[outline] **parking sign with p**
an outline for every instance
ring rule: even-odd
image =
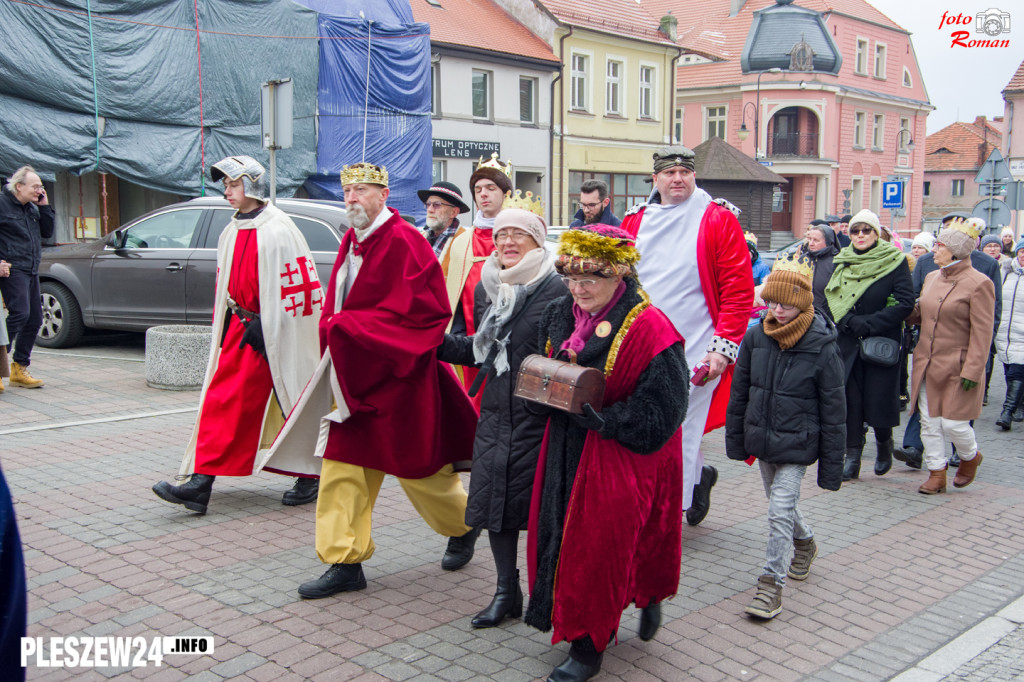
[[[903,182],[884,182],[882,188],[882,207],[888,209],[903,208]]]

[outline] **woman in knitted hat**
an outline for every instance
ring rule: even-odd
[[[863,427],[865,423],[874,429],[877,451],[874,473],[881,476],[890,471],[894,446],[891,429],[899,424],[899,365],[883,366],[861,356],[861,339],[880,336],[899,342],[902,335],[902,322],[912,310],[915,298],[908,263],[902,251],[894,245],[881,240],[881,227],[877,216],[866,208],[852,217],[849,230],[851,245],[842,249],[834,260],[836,268],[825,290],[826,304],[839,332],[839,350],[845,364],[847,411],[846,429],[847,449],[843,480],[859,478],[861,456],[865,442]]]
[[[982,237],[979,247],[979,250],[996,260],[1000,266],[1000,278],[1004,280],[1010,269],[1014,257],[1004,253],[1003,246],[999,236],[989,234]]]
[[[543,631],[553,630],[552,641],[570,640],[569,657],[551,673],[550,680],[588,680],[599,672],[604,650],[616,633],[624,605],[634,603],[642,609],[638,636],[645,641],[652,639],[661,622],[661,601],[676,594],[681,568],[682,477],[681,425],[687,408],[687,370],[682,339],[664,313],[653,306],[635,278],[635,264],[640,260],[633,238],[621,228],[598,224],[565,231],[559,242],[556,267],[569,289],[569,295],[550,303],[541,320],[542,340],[538,351],[550,356],[575,356],[578,364],[602,370],[607,381],[601,410],[585,404],[583,415],[548,409],[548,427],[537,470],[529,529],[531,594],[525,621]]]
[[[980,417],[983,394],[979,386],[984,380],[985,365],[991,343],[994,320],[995,292],[991,280],[973,268],[970,259],[977,237],[976,229],[957,219],[939,234],[933,256],[939,270],[928,274],[909,321],[921,324],[921,337],[913,355],[912,410],[919,411],[925,463],[929,471],[929,478],[918,490],[925,495],[946,492],[946,442],[952,441],[960,458],[960,465],[953,483],[958,488],[971,484],[982,459],[970,420]]]
[[[437,352],[441,361],[482,368],[477,380],[484,381],[479,420],[475,436],[466,523],[473,528],[486,528],[497,572],[497,589],[491,604],[472,619],[473,628],[495,627],[507,616],[520,617],[523,601],[517,562],[519,532],[526,530],[534,475],[546,420],[528,411],[524,402],[513,399],[516,375],[524,358],[534,350],[541,315],[548,303],[566,292],[555,270],[552,256],[544,247],[547,226],[541,217],[523,209],[503,209],[494,221],[494,251],[484,262],[475,292],[475,334],[467,335],[465,328],[453,329]]]
[[[915,258],[919,258],[927,253],[931,252],[934,245],[935,238],[933,234],[926,232],[921,232],[914,236],[912,243],[911,253]]]
[[[812,532],[797,507],[801,482],[808,466],[818,461],[817,485],[828,490],[838,490],[841,486],[844,451],[846,441],[844,367],[837,350],[835,326],[821,315],[815,315],[810,278],[810,263],[780,258],[760,293],[769,309],[761,324],[748,330],[739,351],[726,418],[726,453],[731,460],[757,459],[769,504],[769,534],[765,564],[757,585],[757,592],[745,612],[759,618],[774,618],[782,609],[781,593],[787,575],[795,580],[806,580],[818,550]],[[791,563],[785,566],[791,545],[794,551]]]
[[[1000,238],[1003,255],[1010,257],[1014,257],[1014,244],[1016,240],[1013,228],[1006,225],[1000,232]]]
[[[1013,421],[1022,421],[1020,413],[1024,407],[1024,238],[1014,246],[1014,252],[1009,273],[1004,277],[1002,295],[1003,305],[999,328],[995,338],[997,357],[1004,365],[1004,373],[1006,381],[1006,396],[1001,414],[996,423],[1004,431],[1010,430]]]

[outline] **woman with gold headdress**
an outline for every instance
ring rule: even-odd
[[[914,410],[920,411],[921,437],[924,447],[924,461],[929,471],[929,478],[918,490],[925,495],[945,492],[947,467],[946,444],[951,439],[961,460],[953,485],[958,488],[965,487],[973,481],[982,459],[970,421],[980,416],[984,391],[985,367],[992,338],[994,321],[995,291],[990,279],[972,267],[970,257],[980,231],[973,222],[956,219],[939,234],[934,249],[934,262],[940,269],[928,275],[909,321],[921,324],[920,340],[914,352],[911,396]]]
[[[623,608],[632,602],[642,609],[639,636],[646,641],[652,639],[661,622],[660,601],[676,594],[681,566],[682,481],[681,425],[687,408],[687,370],[682,339],[666,316],[651,304],[636,279],[635,265],[640,257],[632,237],[620,228],[598,224],[570,230],[560,238],[556,266],[571,294],[551,302],[541,319],[540,353],[575,356],[579,364],[603,370],[607,380],[602,411],[586,404],[583,415],[551,410],[541,451],[530,511],[529,555],[531,594],[525,622],[544,631],[553,630],[552,642],[571,641],[569,658],[553,671],[549,680],[587,680],[599,672],[603,652],[616,633]]]

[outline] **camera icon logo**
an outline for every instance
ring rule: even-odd
[[[1010,14],[1001,10],[995,8],[991,8],[976,15],[976,32],[983,32],[991,36],[996,36],[1001,34],[1010,32]]]

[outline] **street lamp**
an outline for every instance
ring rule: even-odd
[[[911,130],[904,128],[898,132],[896,144],[897,150],[901,149],[900,143],[904,134],[906,134],[908,138],[908,142],[906,146],[907,150],[912,152],[915,147],[915,144],[911,136]]]
[[[754,121],[755,161],[758,157],[759,137],[759,119],[760,97],[760,78],[766,73],[782,73],[782,68],[775,67],[758,73],[755,103],[746,103],[743,108],[742,113],[741,127],[737,132],[737,136],[741,141],[745,141],[749,135],[749,131],[746,126],[746,113],[747,107],[753,104],[754,108],[753,123]]]

